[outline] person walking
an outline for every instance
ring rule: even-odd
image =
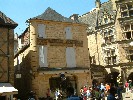
[[[127,93],[129,90],[129,85],[128,81],[125,82],[125,87]]]
[[[114,87],[111,87],[109,91],[109,95],[107,96],[107,100],[116,100],[115,96],[116,90]]]

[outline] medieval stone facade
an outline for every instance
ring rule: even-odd
[[[133,58],[132,40],[133,28],[133,1],[131,0],[110,0],[107,2],[101,4],[100,0],[96,0],[96,8],[89,12],[79,17],[79,20],[84,23],[89,25],[88,30],[87,28],[88,36],[88,46],[90,54],[91,62],[91,67],[93,68],[97,66],[103,66],[106,70],[103,74],[101,70],[101,76],[103,75],[106,76],[101,79],[103,80],[96,80],[99,81],[115,83],[115,85],[118,81],[119,83],[124,82],[123,83],[127,80],[133,80],[133,62],[132,64]],[[92,70],[93,73],[97,72],[95,71],[97,70]],[[93,78],[94,79],[96,79],[95,74]]]
[[[14,59],[13,61],[14,57],[14,30],[17,26],[17,23],[16,23],[8,17],[3,13],[0,10],[0,87],[1,87],[5,86],[5,88],[7,84],[12,85],[10,84],[14,85]],[[0,100],[1,98],[2,100],[1,96],[2,96],[7,100],[9,96],[13,93],[8,94],[8,97],[7,94],[3,91],[1,90]],[[12,92],[12,91],[13,90],[9,91]]]
[[[46,97],[47,91],[49,88],[54,97],[55,90],[59,89],[63,92],[64,92],[67,86],[73,86],[78,95],[81,87],[85,85],[91,85],[91,79],[90,66],[88,51],[87,33],[86,32],[87,25],[79,22],[77,20],[73,19],[67,18],[59,14],[54,10],[50,8],[47,8],[45,12],[42,14],[36,17],[32,18],[26,21],[29,23],[29,27],[25,30],[23,34],[19,36],[18,43],[19,41],[19,46],[17,54],[15,56],[16,77],[17,77],[15,81],[16,85],[20,91],[19,95],[24,97],[28,92],[32,90],[32,91],[36,92],[37,97]],[[76,14],[70,17],[75,18]]]

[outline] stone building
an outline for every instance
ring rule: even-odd
[[[96,78],[95,76],[96,70],[92,70],[93,78],[100,82],[102,81],[104,82],[115,83],[115,85],[118,81],[121,85],[122,81],[123,83],[127,80],[133,80],[133,47],[133,40],[132,36],[133,32],[133,1],[131,0],[108,0],[107,2],[101,3],[100,0],[95,0],[96,8],[89,12],[79,17],[79,21],[89,25],[88,30],[87,28],[88,38],[88,46],[90,54],[91,62],[91,68],[94,69],[100,66],[99,71],[102,74],[97,77],[104,76],[101,80],[97,79]],[[107,70],[101,71],[101,70],[103,68]]]
[[[64,95],[67,86],[73,86],[75,90],[76,93],[79,94],[79,91],[82,86],[91,84],[91,78],[89,57],[88,50],[87,46],[88,46],[86,29],[88,25],[78,22],[78,18],[76,14],[73,15],[69,18],[67,18],[58,13],[54,10],[49,7],[49,8],[46,9],[44,13],[36,17],[34,17],[26,21],[30,24],[29,25],[22,35],[19,36],[18,41],[19,46],[17,54],[15,56],[15,60],[14,58],[15,63],[16,73],[15,71],[16,77],[15,82],[16,86],[19,91],[19,96],[21,97],[25,97],[28,92],[32,90],[36,93],[37,97],[46,97],[49,89],[51,90],[51,96],[54,96],[55,92],[55,90],[60,89]]]
[[[3,13],[0,10],[0,100],[6,100],[10,98],[11,100],[12,98],[13,97],[9,95],[15,94],[17,93],[13,93],[18,91],[11,85],[14,85],[14,59],[13,61],[14,57],[14,30],[17,26],[18,24],[13,21],[13,20],[8,17]],[[12,87],[12,89],[8,88],[11,87]]]

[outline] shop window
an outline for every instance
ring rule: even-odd
[[[126,32],[126,37],[127,39],[131,39],[131,32]]]

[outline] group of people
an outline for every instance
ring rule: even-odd
[[[99,83],[101,84],[97,84],[90,86],[86,86],[88,85],[83,86],[80,90],[80,96],[76,96],[75,93],[75,91],[73,87],[68,87],[66,90],[67,99],[66,100],[105,100],[106,97],[106,100],[121,100],[122,96],[123,85],[122,87],[121,85],[121,87],[112,83],[105,83],[107,84]],[[127,92],[131,90],[132,88],[132,81],[130,80],[131,81],[126,81],[124,85],[124,87],[126,91]],[[61,91],[58,88],[55,92],[55,100],[65,100],[61,98],[62,94],[63,95]],[[46,100],[53,100],[53,99],[48,97],[50,97],[50,89],[48,89],[47,96],[48,99]],[[28,99],[31,100],[35,100],[33,99]],[[31,95],[30,97],[32,97]]]
[[[128,80],[130,81],[126,81],[124,86],[126,90],[126,92],[132,91],[132,80]]]
[[[108,84],[108,83],[104,85],[103,83],[99,84],[100,85],[96,84],[96,85],[91,87],[89,86],[90,87],[85,86],[80,89],[81,96],[83,99],[84,100],[105,100],[106,97],[107,99],[108,100],[116,100],[117,97],[117,99],[118,100],[122,99],[121,98],[121,92],[122,88],[118,86],[117,87],[113,84]],[[117,96],[116,95],[117,93]]]

